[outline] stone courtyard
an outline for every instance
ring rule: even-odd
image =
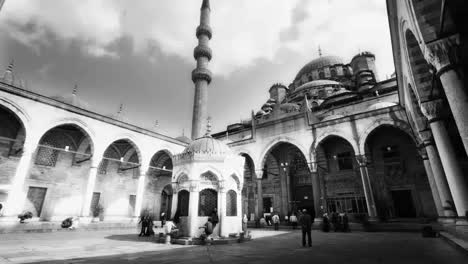
[[[16,234],[3,234],[0,243],[0,263],[139,263],[295,263],[433,263],[447,263],[454,264],[467,262],[468,254],[452,246],[440,238],[423,238],[419,233],[379,232],[324,233],[316,230],[312,231],[313,247],[301,247],[301,231],[277,231],[252,229],[253,240],[245,243],[209,246],[191,246],[167,245],[155,243],[149,238],[139,238],[132,229],[117,231],[105,231],[91,232],[79,231],[44,233]]]

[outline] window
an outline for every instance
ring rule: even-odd
[[[189,208],[189,197],[190,195],[188,191],[184,190],[183,190],[178,193],[178,200],[177,211],[179,211],[179,216],[188,216]]]
[[[36,160],[35,159],[35,164],[39,165],[48,166],[54,167],[56,163],[58,155],[58,150],[45,146],[40,146],[37,151]]]
[[[217,208],[217,192],[213,190],[209,189],[205,189],[200,192],[199,197],[199,211],[198,215],[201,216],[210,216],[214,209]]]
[[[319,71],[319,79],[325,79],[325,74],[322,70],[320,73]]]
[[[343,170],[348,170],[353,169],[353,162],[351,152],[345,152],[343,153],[339,153],[336,155],[338,164],[338,168],[340,171]]]
[[[237,216],[237,195],[235,191],[231,190],[227,192],[226,199],[226,216]]]

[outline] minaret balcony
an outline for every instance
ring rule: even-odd
[[[200,57],[205,57],[209,59],[207,60],[211,60],[212,58],[212,50],[208,46],[202,45],[198,45],[194,50],[194,58],[197,59]]]
[[[210,26],[209,25],[201,24],[203,25],[199,25],[196,30],[196,34],[197,38],[200,38],[200,36],[205,35],[210,39],[212,38],[212,30]]]
[[[212,74],[211,71],[205,68],[197,68],[192,71],[192,80],[194,83],[200,80],[205,80],[209,83],[207,84],[211,83],[212,78]]]

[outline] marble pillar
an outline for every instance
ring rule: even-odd
[[[101,161],[101,159],[92,159],[91,162],[91,166],[88,173],[88,177],[86,187],[84,194],[84,197],[81,210],[80,213],[80,218],[84,218],[85,219],[90,217],[90,213],[92,198],[95,187],[96,179],[98,172],[98,168]]]
[[[257,178],[257,207],[258,211],[257,212],[257,216],[259,219],[263,217],[263,199],[262,184],[262,180],[261,178]]]
[[[445,173],[446,177],[458,215],[463,217],[468,210],[468,184],[461,168],[446,129],[444,122],[441,118],[444,109],[444,105],[442,99],[438,99],[432,101],[421,103],[421,108],[423,113],[428,119],[439,154]]]
[[[322,214],[326,211],[321,209],[321,205],[322,206],[321,200],[320,181],[316,164],[314,164],[311,169],[311,178],[313,195],[314,203],[315,214],[316,218],[321,218]]]
[[[229,233],[227,226],[226,215],[226,197],[227,189],[223,187],[219,188],[218,196],[219,194],[218,206],[219,224],[218,222],[219,228],[219,236],[222,237],[228,237]]]
[[[8,196],[6,203],[4,206],[4,211],[3,215],[7,217],[15,217],[22,212],[24,204],[26,198],[25,185],[24,187],[25,180],[28,175],[30,171],[31,165],[35,156],[36,152],[36,147],[32,145],[25,145],[23,148],[23,153],[17,167]]]
[[[421,155],[425,169],[428,180],[431,190],[432,195],[434,202],[434,204],[436,208],[437,214],[439,217],[444,216],[444,211],[440,197],[437,186],[436,185],[433,171],[427,154],[426,151],[421,151]]]
[[[449,209],[447,201],[453,201],[442,164],[439,156],[433,139],[429,131],[426,132],[420,132],[420,136],[421,134],[429,132],[429,136],[423,136],[423,145],[426,151],[427,156],[430,168],[431,169],[435,185],[437,189],[437,193],[443,210],[443,214],[438,216],[451,217],[455,216],[455,211]],[[437,198],[434,196],[434,200]]]
[[[133,215],[137,219],[140,215],[142,208],[144,193],[145,189],[145,185],[147,170],[146,168],[140,168],[140,175],[138,179],[137,188],[136,198],[135,205],[135,209]]]
[[[432,64],[437,69],[437,75],[441,82],[460,135],[466,152],[468,153],[468,89],[466,89],[458,60],[461,56],[460,51],[461,46],[459,33],[427,44],[425,52],[425,56],[428,62]]]
[[[188,225],[188,233],[190,237],[197,237],[199,227],[198,218],[198,210],[199,196],[199,192],[198,183],[194,182],[191,182],[190,187],[189,194],[190,192],[189,200],[189,204]]]
[[[367,167],[367,157],[364,155],[357,155],[356,159],[358,163],[360,171],[366,202],[368,212],[369,220],[377,220],[377,212],[374,198],[371,184]]]

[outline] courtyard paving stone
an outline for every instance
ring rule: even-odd
[[[191,246],[169,245],[153,243],[149,238],[140,238],[126,230],[121,232],[113,230],[94,232],[67,232],[32,234],[5,234],[0,241],[0,263],[117,263],[270,263],[285,263],[289,264],[312,263],[440,263],[448,264],[468,263],[468,255],[450,245],[441,238],[423,238],[419,233],[369,233],[363,232],[341,233],[323,233],[319,231],[312,231],[313,247],[301,247],[301,232],[295,231],[252,230],[254,240],[246,243],[210,246]]]

